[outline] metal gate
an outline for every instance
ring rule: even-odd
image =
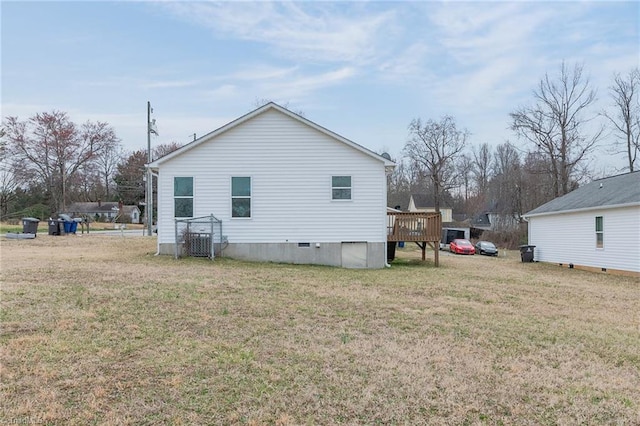
[[[178,258],[182,255],[197,257],[206,257],[213,260],[216,255],[221,255],[222,251],[226,246],[226,238],[222,234],[222,221],[212,215],[207,216],[187,219],[175,219],[175,257]]]

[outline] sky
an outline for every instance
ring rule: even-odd
[[[187,143],[255,109],[261,100],[275,101],[320,125],[374,151],[390,153],[395,160],[401,158],[408,138],[408,124],[415,118],[438,120],[446,114],[454,117],[459,128],[470,131],[469,145],[510,143],[527,148],[510,129],[509,112],[533,103],[533,91],[545,75],[557,76],[563,61],[570,67],[580,63],[599,99],[590,112],[593,116],[611,107],[609,89],[615,72],[625,74],[640,64],[640,2],[458,1],[225,2],[115,1],[1,1],[1,117],[16,116],[23,120],[39,112],[66,111],[74,122],[103,121],[112,125],[127,152],[147,148],[147,102],[151,102],[159,136],[152,136],[152,146],[170,142]],[[606,175],[624,165],[624,157],[607,153],[614,136],[608,134],[593,157],[592,167]]]

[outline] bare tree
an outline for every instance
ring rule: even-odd
[[[152,151],[152,157],[154,160],[164,156],[184,146],[175,141],[167,143],[158,145]]]
[[[615,108],[615,114],[603,113],[611,123],[618,138],[618,142],[614,144],[617,154],[624,153],[627,159],[629,172],[635,171],[635,164],[640,152],[640,69],[635,68],[626,76],[616,73],[614,77],[614,83],[610,88],[610,92]]]
[[[420,119],[413,119],[409,126],[409,139],[405,146],[404,151],[411,160],[429,179],[433,187],[435,210],[439,212],[442,198],[445,191],[455,188],[459,184],[455,166],[455,162],[465,148],[469,132],[465,130],[458,130],[454,118],[450,116],[443,116],[440,121],[428,120],[424,125]]]
[[[513,215],[514,218],[519,218],[522,213],[522,203],[521,198],[522,190],[521,167],[520,157],[515,147],[508,142],[496,146],[492,168],[493,177],[490,184],[495,211],[504,215]]]
[[[529,211],[551,200],[556,196],[553,190],[553,178],[548,159],[543,154],[538,151],[525,153],[523,160],[521,197],[523,206],[523,212]]]
[[[106,191],[103,184],[97,164],[93,162],[87,162],[81,167],[80,167],[73,180],[69,182],[68,187],[72,187],[72,191],[68,188],[67,193],[70,199],[83,202],[87,201],[106,200]]]
[[[84,163],[78,170],[75,177],[71,183],[75,191],[69,194],[71,198],[77,201],[112,201],[115,187],[114,176],[122,155],[122,148],[118,145],[114,145],[109,147],[96,155],[94,160]]]
[[[408,206],[408,201],[410,197],[411,179],[410,172],[404,159],[399,161],[395,160],[396,166],[391,173],[387,175],[387,205],[393,207],[398,207],[405,210]]]
[[[269,103],[275,103],[292,112],[302,117],[305,117],[305,112],[302,110],[294,110],[290,108],[290,103],[291,102],[287,101],[283,103],[279,103],[271,99],[267,98],[256,98],[254,101],[254,105],[257,109]]]
[[[477,190],[478,191],[477,195],[481,196],[485,196],[490,178],[491,170],[491,148],[488,143],[484,143],[477,148],[473,147],[473,173]]]
[[[22,176],[33,181],[39,181],[47,190],[49,194],[50,208],[54,211],[65,210],[69,185],[82,166],[94,160],[101,152],[119,142],[112,127],[102,122],[87,122],[79,127],[70,120],[66,113],[58,111],[47,113],[37,114],[26,121],[19,121],[17,117],[9,117],[5,119],[4,127],[6,132],[7,148],[15,164],[19,165]]]
[[[464,189],[464,199],[465,203],[469,200],[471,192],[472,182],[473,165],[473,161],[470,155],[463,153],[458,157],[457,164],[457,169],[461,180],[460,184]]]
[[[583,76],[583,66],[577,65],[570,72],[563,62],[557,79],[547,75],[541,80],[537,89],[533,92],[536,103],[534,106],[522,107],[510,114],[512,121],[511,127],[518,136],[533,144],[537,150],[548,159],[553,179],[553,189],[556,196],[564,195],[570,191],[574,174],[578,172],[580,165],[587,160],[588,154],[592,151],[602,134],[603,129],[596,130],[594,134],[588,136],[583,133],[585,124],[594,117],[583,117],[596,98],[596,92],[590,89],[589,80]]]
[[[16,190],[19,186],[19,181],[7,154],[7,144],[5,138],[5,132],[4,128],[0,128],[0,217],[5,217],[8,212],[9,204],[16,196]]]

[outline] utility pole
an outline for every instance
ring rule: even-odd
[[[147,235],[152,237],[153,233],[153,182],[152,184],[153,177],[151,169],[148,166],[146,172],[147,173],[146,186],[146,204],[145,209],[147,220]],[[147,103],[147,162],[149,165],[152,161],[151,144],[151,132],[157,134],[156,130],[152,128],[151,114],[153,110],[149,101]]]

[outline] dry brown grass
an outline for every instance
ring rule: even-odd
[[[91,235],[59,237],[42,236],[32,240],[2,240],[1,245],[2,288],[0,341],[2,346],[0,423],[99,424],[435,424],[531,424],[640,424],[640,284],[637,279],[589,273],[546,265],[520,263],[518,252],[499,258],[442,255],[440,269],[418,261],[419,252],[411,248],[399,251],[400,260],[390,269],[370,271],[311,266],[247,263],[224,259],[208,260],[156,257],[154,238]]]

